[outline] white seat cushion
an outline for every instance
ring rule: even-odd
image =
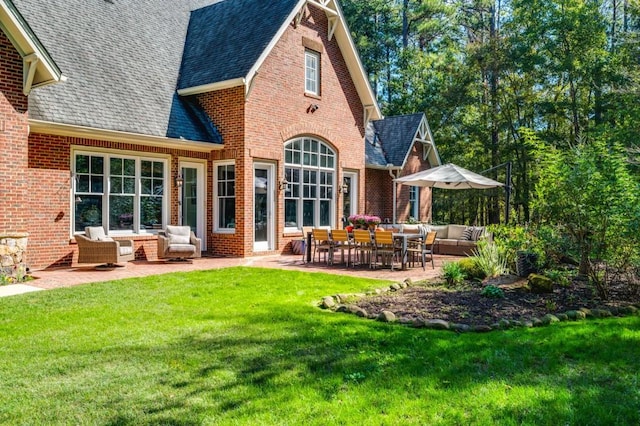
[[[128,255],[133,253],[133,247],[129,246],[121,246],[119,247],[120,255]]]
[[[171,244],[169,247],[169,253],[195,253],[196,248],[194,245],[190,244]]]

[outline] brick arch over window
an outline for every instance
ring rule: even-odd
[[[317,137],[324,140],[324,142],[330,144],[334,150],[339,137],[331,130],[325,126],[300,122],[289,126],[281,130],[281,138],[284,143],[302,135],[307,135]]]

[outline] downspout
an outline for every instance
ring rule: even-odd
[[[388,170],[389,174],[392,178],[393,182],[392,194],[393,202],[393,221],[392,223],[396,224],[397,212],[397,184],[394,180],[398,178],[397,177],[393,172],[393,164],[387,164],[386,166]]]

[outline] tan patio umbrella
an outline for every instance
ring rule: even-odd
[[[505,187],[506,192],[505,223],[509,223],[510,199],[510,186],[506,186],[502,183],[473,172],[451,163],[433,168],[395,179],[395,182],[406,185],[436,188],[451,189],[486,189],[498,187]],[[509,162],[499,166],[507,165],[507,182],[510,182],[511,163]]]
[[[405,185],[449,189],[486,189],[504,186],[505,184],[483,176],[451,163],[433,168],[395,179],[396,182]]]

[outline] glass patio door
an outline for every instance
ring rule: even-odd
[[[274,172],[274,166],[269,164],[256,164],[254,168],[254,251],[265,251],[273,249],[274,231],[273,202],[273,198],[274,184],[273,180]]]
[[[204,179],[204,165],[199,163],[194,163],[180,162],[180,174],[183,180],[182,186],[180,192],[179,216],[181,225],[190,226],[191,230],[202,240],[203,250],[206,249],[204,215],[205,210]]]

